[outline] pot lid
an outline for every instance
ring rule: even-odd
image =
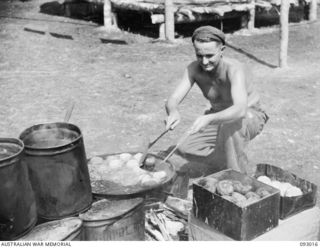
[[[31,232],[19,239],[19,240],[38,241],[62,241],[66,239],[72,234],[79,230],[81,228],[82,224],[82,220],[76,217],[69,217],[71,218],[66,218],[64,219],[47,222],[39,225],[34,228]]]
[[[100,200],[92,204],[91,208],[86,212],[78,216],[84,221],[98,221],[112,219],[123,215],[130,211],[139,205],[144,201],[143,198],[138,197],[140,198],[127,199],[115,200],[110,200],[106,199]]]

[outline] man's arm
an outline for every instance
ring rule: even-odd
[[[233,105],[226,109],[219,112],[201,116],[196,120],[191,128],[191,133],[195,133],[199,131],[210,123],[221,124],[219,123],[231,122],[238,119],[244,118],[246,114],[247,108],[247,92],[245,82],[245,76],[243,68],[240,64],[230,69],[228,75],[231,85],[231,94]]]
[[[170,129],[172,129],[179,124],[180,120],[180,115],[178,110],[178,106],[186,96],[192,87],[194,83],[194,82],[192,74],[193,74],[192,64],[188,66],[188,67],[185,71],[176,88],[172,94],[167,101],[165,106],[166,110],[168,116],[166,122],[166,129],[172,128]]]

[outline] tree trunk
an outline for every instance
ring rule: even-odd
[[[170,41],[173,41],[174,39],[174,16],[173,5],[172,0],[165,0],[165,31],[166,39]]]
[[[279,66],[282,68],[288,67],[287,62],[288,45],[289,31],[288,27],[289,19],[289,10],[290,4],[288,0],[281,0],[280,22],[280,47]]]
[[[309,4],[309,19],[310,21],[314,21],[317,20],[317,0],[311,0]]]

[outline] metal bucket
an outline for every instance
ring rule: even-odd
[[[21,241],[25,240],[28,241],[81,241],[82,226],[82,222],[80,218],[73,217],[52,221],[38,225],[29,233],[18,240]]]
[[[37,219],[35,198],[28,177],[28,169],[21,162],[23,156],[24,146],[21,140],[6,138],[0,138],[0,240],[14,240],[29,231],[36,223]]]
[[[49,220],[53,220],[73,216],[85,210],[90,207],[92,200],[91,188],[83,139],[80,129],[76,126],[68,123],[52,123],[48,124],[41,124],[33,126],[25,130],[20,136],[25,145],[25,156],[23,161],[27,164],[29,171],[31,184],[35,193],[38,212],[38,216],[42,219]]]
[[[105,241],[140,241],[144,240],[145,234],[145,223],[144,202],[143,198],[132,198],[134,199],[116,200],[110,200],[104,199],[93,203],[91,209],[79,216],[83,221],[83,239],[87,241],[92,241],[96,240]]]

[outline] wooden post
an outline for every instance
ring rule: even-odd
[[[249,13],[248,22],[248,29],[251,31],[253,31],[255,26],[255,0],[251,0],[250,4],[251,3],[253,5],[251,9],[250,7]]]
[[[245,15],[241,15],[240,20],[240,29],[249,29],[249,25],[248,24],[250,16],[250,13],[249,13]]]
[[[165,0],[165,31],[166,39],[170,41],[173,41],[174,39],[174,17],[173,4],[172,0]]]
[[[104,0],[104,27],[107,29],[111,29],[113,25],[112,18],[112,12],[111,1],[109,0]]]
[[[280,48],[279,65],[282,69],[288,67],[287,62],[288,43],[289,33],[288,25],[289,23],[289,12],[290,4],[288,0],[281,0],[280,22]]]
[[[159,26],[159,39],[161,40],[165,40],[165,24],[164,23],[160,23]]]
[[[309,21],[313,21],[317,20],[317,0],[311,0],[309,4]]]

